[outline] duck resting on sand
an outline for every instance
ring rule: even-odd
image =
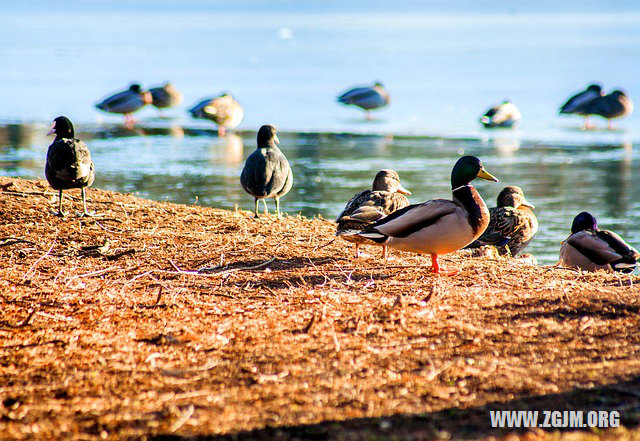
[[[560,264],[571,267],[576,267],[586,271],[594,271],[601,270],[628,273],[633,272],[640,257],[640,253],[628,244],[617,234],[607,230],[599,230],[595,217],[587,212],[581,212],[574,218],[571,229],[571,234],[562,244],[560,251]]]
[[[400,182],[399,175],[394,170],[384,169],[376,174],[371,190],[366,190],[355,195],[349,200],[344,209],[337,219],[337,229],[336,236],[340,236],[346,240],[355,244],[356,258],[360,256],[359,248],[361,244],[367,244],[380,245],[375,242],[351,233],[361,231],[368,225],[399,209],[409,206],[409,202],[405,195],[411,195],[411,192],[405,189]],[[387,259],[387,247],[383,243],[383,258]]]
[[[277,216],[280,217],[279,198],[285,195],[290,191],[293,181],[293,175],[288,160],[276,145],[279,141],[274,127],[270,125],[263,125],[259,130],[257,136],[257,148],[247,159],[240,178],[241,184],[244,190],[255,198],[255,205],[254,210],[255,218],[258,218],[258,201],[262,198],[266,215],[268,212],[265,198],[275,198]]]
[[[516,257],[529,243],[538,230],[538,222],[533,210],[535,206],[527,201],[521,188],[516,186],[507,186],[498,195],[496,207],[490,209],[490,222],[484,233],[475,241],[465,248],[477,248],[482,246],[491,245],[496,246],[501,255],[509,254]]]
[[[82,193],[83,209],[82,215],[89,216],[94,214],[87,211],[86,200],[86,187],[91,186],[95,178],[94,167],[89,150],[85,143],[74,137],[74,126],[66,116],[60,116],[54,120],[47,135],[56,134],[54,142],[48,147],[45,169],[45,176],[52,188],[59,191],[59,206],[56,215],[63,217],[66,213],[62,211],[63,190],[76,188],[80,188]]]
[[[470,183],[476,178],[499,182],[496,178],[487,172],[478,158],[473,156],[464,156],[457,161],[451,173],[452,200],[436,199],[419,204],[410,205],[395,212],[367,227],[362,231],[355,234],[395,249],[422,254],[430,254],[432,263],[431,269],[435,274],[454,275],[459,271],[446,271],[438,265],[438,255],[450,253],[461,249],[475,240],[484,232],[489,223],[489,211],[483,199]]]

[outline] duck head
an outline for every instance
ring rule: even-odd
[[[392,193],[396,192],[407,195],[411,195],[412,193],[403,187],[400,181],[398,173],[393,170],[389,169],[384,169],[379,171],[375,177],[373,182],[372,189],[375,191],[386,191]]]
[[[270,147],[275,145],[275,144],[280,142],[277,136],[277,132],[275,128],[271,125],[263,125],[259,130],[257,136],[257,144],[259,148],[264,147]]]
[[[594,216],[587,212],[581,212],[574,218],[571,229],[572,234],[587,230],[597,230],[597,222]]]
[[[52,124],[49,131],[48,130],[47,135],[56,134],[56,141],[63,138],[74,139],[74,128],[72,123],[67,117],[63,116],[59,116],[53,120]]]
[[[451,183],[452,189],[467,185],[476,178],[479,178],[490,181],[499,182],[497,178],[496,178],[485,170],[481,161],[476,156],[462,156],[456,163],[451,172]]]
[[[536,207],[525,199],[523,191],[520,187],[516,186],[506,186],[500,193],[497,198],[497,207],[512,207],[517,209],[522,206],[531,208],[532,209]]]
[[[611,96],[616,98],[621,97],[626,97],[626,95],[624,91],[620,90],[615,90],[610,93]]]
[[[592,84],[590,84],[587,88],[588,91],[592,91],[598,93],[598,94],[602,94],[602,87],[600,84],[594,83]]]

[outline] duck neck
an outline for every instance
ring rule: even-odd
[[[489,220],[489,211],[483,199],[471,184],[465,184],[452,189],[453,199],[461,205],[465,209],[468,214],[468,220],[475,234],[478,235],[482,233],[487,227]]]

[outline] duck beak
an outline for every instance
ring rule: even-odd
[[[495,177],[489,173],[483,168],[481,168],[477,175],[477,177],[482,179],[495,182],[499,182],[499,180]]]
[[[403,184],[400,184],[397,190],[397,192],[405,195],[412,195],[412,193],[408,190],[401,185]]]
[[[152,104],[153,100],[153,98],[150,92],[147,91],[143,93],[143,100],[144,104]]]
[[[532,209],[535,209],[535,206],[531,203],[527,201],[527,200],[523,198],[520,205],[523,206],[528,207]]]
[[[55,130],[55,121],[51,126],[49,130],[46,134],[48,136],[56,133]]]
[[[279,139],[277,135],[274,135],[274,142],[278,144],[280,143]]]

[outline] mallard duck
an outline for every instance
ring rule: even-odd
[[[487,172],[478,158],[473,156],[464,156],[457,161],[451,173],[451,183],[453,200],[435,199],[419,204],[410,205],[395,212],[367,227],[357,235],[399,250],[431,255],[432,272],[451,275],[458,271],[444,272],[438,265],[438,255],[449,253],[461,249],[475,240],[484,232],[489,223],[489,211],[483,199],[469,182],[477,178],[498,182],[496,178]]]
[[[359,86],[352,88],[340,95],[337,99],[338,102],[347,105],[354,105],[366,111],[366,119],[371,119],[370,114],[370,110],[378,109],[388,105],[390,101],[390,94],[380,82],[376,82],[371,86]]]
[[[209,119],[218,125],[218,132],[219,136],[224,136],[227,128],[233,129],[239,125],[243,118],[243,108],[233,97],[230,93],[225,92],[218,97],[205,99],[188,110],[194,118]]]
[[[504,102],[498,105],[494,106],[487,110],[485,114],[481,117],[480,121],[484,126],[486,128],[514,128],[519,125],[521,118],[521,114],[517,107],[513,103],[506,99]]]
[[[368,225],[397,210],[408,206],[409,202],[405,195],[411,195],[411,192],[405,189],[400,182],[399,175],[393,170],[385,169],[378,172],[374,179],[371,190],[366,190],[355,195],[348,201],[344,209],[336,220],[337,224],[336,236],[340,236],[355,244],[356,257],[360,257],[359,250],[360,245],[365,243],[378,245],[376,242],[351,234],[352,231],[360,231]],[[383,243],[383,258],[387,258],[387,247]]]
[[[59,206],[57,215],[63,217],[66,213],[62,211],[63,190],[75,188],[80,188],[82,193],[83,207],[83,215],[93,215],[87,211],[86,200],[86,187],[91,186],[94,180],[94,165],[91,159],[90,151],[85,143],[74,137],[74,128],[72,123],[66,116],[60,116],[54,120],[47,135],[56,134],[54,142],[48,147],[45,169],[46,178],[52,188],[59,191]]]
[[[571,234],[562,244],[560,251],[560,263],[567,266],[579,268],[586,271],[595,271],[599,270],[623,272],[627,273],[631,272],[636,268],[640,253],[628,244],[617,234],[607,230],[598,229],[597,222],[593,215],[587,212],[581,212],[574,218],[571,229]]]
[[[245,191],[255,197],[255,217],[258,218],[258,201],[262,199],[266,215],[268,212],[266,198],[274,198],[277,216],[280,217],[279,199],[290,191],[293,181],[293,175],[288,160],[276,145],[279,141],[275,128],[270,125],[263,125],[259,130],[257,136],[257,149],[247,158],[240,178],[241,184]]]
[[[152,105],[160,110],[178,105],[182,102],[183,96],[170,82],[168,82],[162,86],[151,88],[148,90],[152,97]]]
[[[527,201],[521,188],[516,186],[507,186],[499,194],[497,200],[497,207],[489,209],[490,219],[488,227],[480,237],[465,248],[475,248],[487,245],[496,246],[501,254],[510,254],[515,257],[527,246],[537,231],[538,227],[537,219],[533,211],[534,205]]]
[[[608,119],[608,128],[612,129],[612,119],[623,117],[629,115],[633,112],[633,103],[623,91],[616,90],[605,96],[598,97],[588,103],[583,110],[583,114],[588,115],[597,115],[602,117]]]
[[[584,113],[585,107],[593,100],[604,95],[601,85],[595,83],[590,85],[584,90],[574,95],[565,102],[561,107],[559,111],[560,114],[576,114],[585,116],[584,128],[589,128],[589,115]]]
[[[147,91],[143,91],[139,84],[132,84],[127,90],[115,93],[96,105],[96,108],[111,113],[123,114],[124,118],[125,126],[131,127],[136,123],[131,114],[142,108],[147,104],[151,104],[153,100],[151,93]]]

